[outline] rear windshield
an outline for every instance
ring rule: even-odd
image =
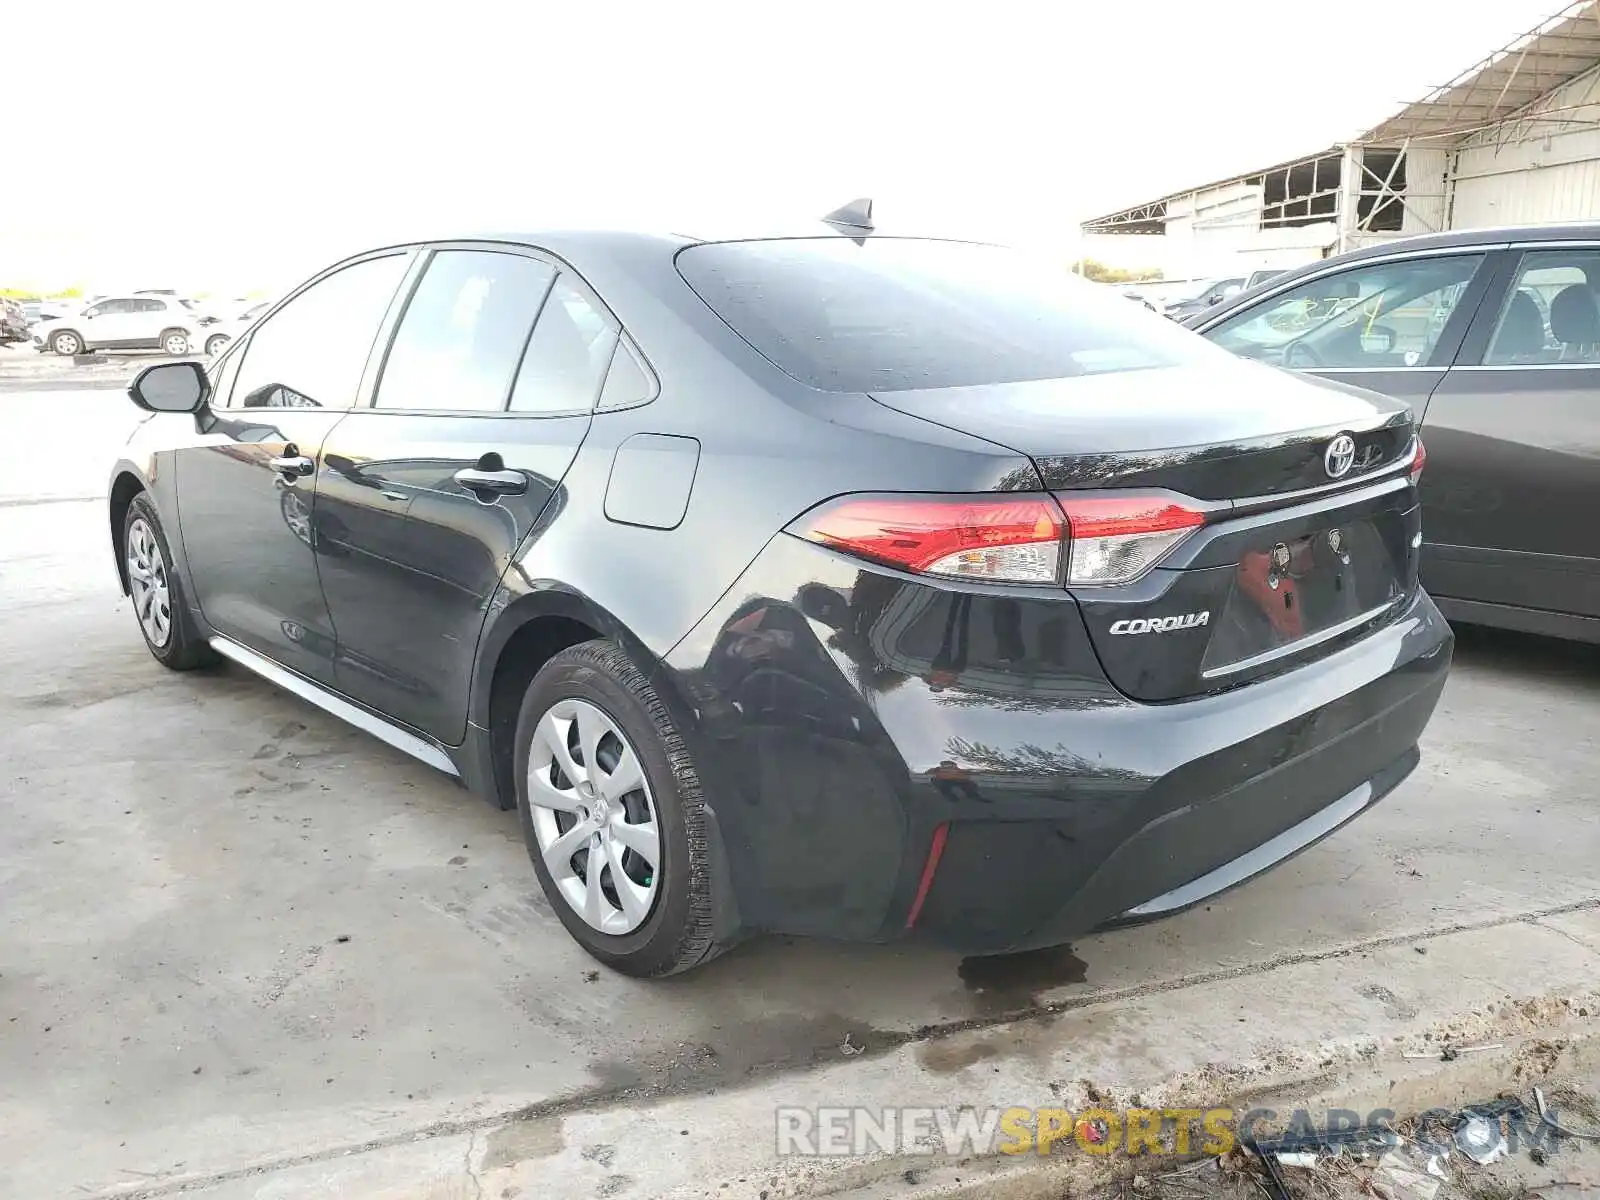
[[[997,247],[914,239],[828,237],[824,238],[703,244],[682,250],[675,261],[684,279],[734,331],[791,377],[826,391],[881,392],[1031,381],[1211,361],[1218,352],[1204,340],[1102,288],[1078,279],[1065,268]]]

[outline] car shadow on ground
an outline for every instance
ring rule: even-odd
[[[1457,637],[1456,664],[1536,675],[1542,678],[1566,678],[1578,681],[1586,680],[1591,686],[1600,687],[1600,645],[1596,645],[1489,627],[1457,623],[1452,625]]]

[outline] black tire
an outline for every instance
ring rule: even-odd
[[[182,671],[210,665],[220,661],[215,652],[201,635],[188,608],[182,582],[155,506],[147,493],[141,492],[133,498],[124,519],[119,552],[126,559],[134,525],[141,521],[152,531],[164,561],[170,612],[169,630],[164,642],[157,642],[135,612],[136,622],[152,656],[169,669]],[[121,569],[129,570],[125,560]]]
[[[165,353],[174,357],[184,357],[188,355],[192,347],[187,331],[180,328],[170,328],[163,331],[160,337],[160,349]],[[169,345],[169,340],[175,347],[181,339],[181,349],[175,349]]]
[[[72,356],[83,353],[87,350],[87,346],[80,334],[72,330],[57,330],[50,336],[50,348],[53,353],[62,356]],[[63,348],[65,339],[71,339],[76,343],[77,349]]]
[[[611,640],[593,640],[568,648],[549,660],[530,684],[518,716],[515,746],[515,773],[518,811],[530,858],[549,903],[574,939],[596,959],[619,972],[638,977],[657,977],[680,973],[710,960],[726,948],[716,942],[713,927],[713,891],[726,883],[715,878],[706,831],[706,810],[699,776],[691,753],[650,681],[621,646]],[[583,700],[598,707],[620,727],[637,752],[652,795],[661,832],[663,864],[652,912],[635,931],[619,935],[606,934],[588,925],[559,891],[547,870],[534,830],[528,791],[528,765],[535,728],[554,704],[567,699]]]
[[[225,348],[231,339],[225,335],[214,335],[205,342],[204,349],[207,357],[214,357]]]

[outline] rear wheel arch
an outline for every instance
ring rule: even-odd
[[[536,591],[515,599],[490,623],[480,642],[469,707],[469,722],[487,731],[494,793],[489,799],[504,809],[516,806],[513,767],[516,725],[522,698],[535,675],[554,655],[581,642],[604,638],[616,640],[649,675],[664,700],[681,714],[683,698],[670,673],[656,670],[659,659],[612,613],[575,590],[557,587]]]
[[[493,793],[490,798],[498,807],[509,810],[516,805],[514,766],[516,724],[522,700],[533,678],[552,657],[573,645],[605,636],[603,624],[580,598],[561,593],[525,597],[504,612],[485,633],[473,684],[469,720],[487,731]]]

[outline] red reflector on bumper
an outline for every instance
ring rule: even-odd
[[[948,835],[948,821],[935,827],[926,860],[916,893],[905,923],[905,928],[910,929],[914,926],[930,890]]]

